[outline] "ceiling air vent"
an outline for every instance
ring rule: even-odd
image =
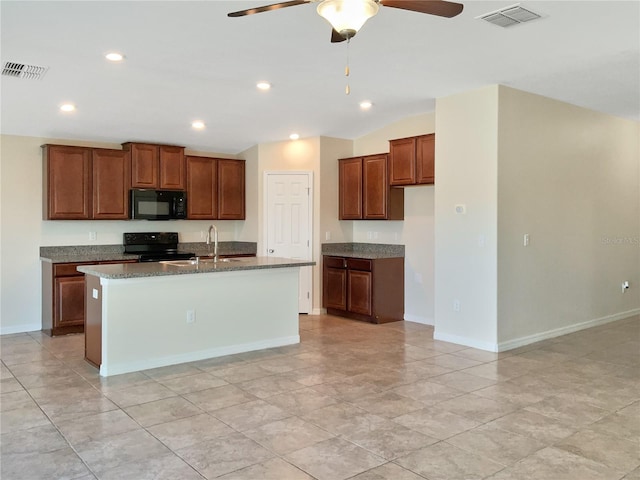
[[[14,62],[5,62],[3,66],[2,73],[3,76],[8,76],[12,77],[37,80],[42,78],[47,71],[49,67],[32,65]]]
[[[481,19],[493,24],[503,27],[507,27],[518,24],[541,18],[541,15],[535,13],[518,5],[515,5],[506,7],[499,10],[482,15],[476,18]]]

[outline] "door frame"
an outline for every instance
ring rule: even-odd
[[[308,213],[309,253],[309,258],[304,260],[312,261],[314,253],[314,239],[313,230],[314,220],[313,215],[314,201],[314,172],[309,170],[265,170],[263,173],[263,209],[262,207],[263,221],[262,236],[260,244],[263,249],[265,254],[267,254],[268,240],[268,182],[269,176],[276,175],[306,175],[308,179],[309,191]],[[302,276],[306,273],[309,288],[309,314],[313,314],[314,287],[313,280],[313,267],[300,267]]]

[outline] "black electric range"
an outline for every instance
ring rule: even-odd
[[[152,262],[166,260],[175,260],[188,259],[194,257],[195,253],[178,252],[178,232],[138,232],[134,233],[123,233],[124,254],[137,254],[140,262]]]

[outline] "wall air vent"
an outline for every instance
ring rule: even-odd
[[[541,18],[541,15],[524,8],[517,4],[476,17],[477,19],[481,19],[493,24],[503,27],[507,27],[527,22]]]
[[[32,65],[14,62],[5,62],[2,69],[2,75],[18,78],[30,79],[37,80],[42,78],[47,71],[49,67]]]

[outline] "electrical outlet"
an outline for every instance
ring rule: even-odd
[[[523,237],[523,246],[529,246],[530,241],[530,237],[529,234],[524,234]]]
[[[196,318],[195,311],[196,310],[188,310],[187,312],[186,319],[186,323],[189,324],[195,323]]]
[[[327,241],[331,239],[331,233],[330,231],[326,231],[325,234],[325,240],[327,240]]]
[[[373,232],[373,239],[378,239],[378,232]]]
[[[370,240],[371,240],[373,236],[373,232],[369,231],[367,233],[367,239]]]
[[[89,240],[92,241],[96,241],[97,239],[97,232],[93,231],[89,232]]]
[[[460,301],[461,300],[455,299],[453,302],[453,310],[457,312],[459,312],[461,308]]]

